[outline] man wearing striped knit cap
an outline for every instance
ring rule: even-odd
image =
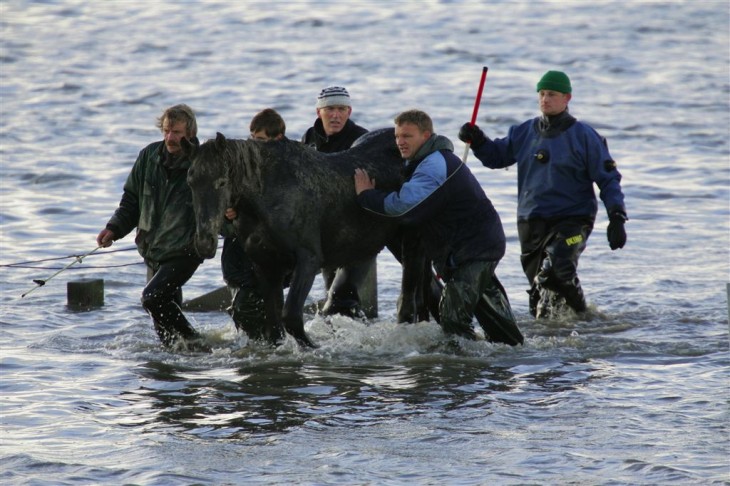
[[[350,96],[345,87],[331,86],[322,90],[317,97],[316,108],[317,117],[313,126],[306,130],[301,142],[321,152],[330,153],[343,151],[349,149],[355,140],[369,131],[350,120],[352,111]],[[358,292],[371,268],[375,266],[377,260],[373,259],[365,262],[337,269],[326,268],[321,271],[328,293],[328,297],[323,309],[325,315],[339,314],[351,317],[362,317],[363,313]]]
[[[313,147],[320,152],[330,153],[342,151],[348,149],[357,138],[366,133],[366,129],[354,123],[350,118],[352,111],[350,96],[345,87],[331,86],[322,90],[317,99],[316,107],[317,119],[312,127],[307,130],[302,139],[302,143]]]

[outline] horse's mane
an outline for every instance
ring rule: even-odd
[[[245,184],[260,190],[262,186],[261,170],[260,169],[262,159],[260,150],[257,150],[257,142],[240,139],[226,139],[223,144],[220,137],[215,140],[210,140],[201,146],[201,149],[207,145],[211,145],[216,155],[215,157],[206,157],[208,161],[215,160],[220,161],[223,165],[220,169],[227,172],[229,181],[232,185],[231,189],[232,193],[242,192],[241,183],[245,181]]]

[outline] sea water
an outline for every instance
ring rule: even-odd
[[[726,1],[539,2],[405,1],[314,2],[28,1],[0,2],[0,264],[0,480],[4,484],[394,484],[730,484],[728,305],[730,226],[730,8]],[[482,67],[490,67],[477,121],[490,137],[505,136],[509,126],[538,115],[535,82],[549,68],[567,71],[574,85],[571,113],[604,135],[621,172],[629,217],[627,246],[611,252],[605,237],[606,217],[602,207],[579,270],[590,307],[588,316],[536,321],[529,316],[515,223],[516,170],[486,170],[470,153],[466,161],[501,214],[508,240],[507,252],[498,269],[526,340],[516,347],[477,341],[450,347],[436,323],[396,325],[395,312],[401,269],[386,250],[378,256],[378,318],[368,322],[308,315],[305,328],[321,348],[303,352],[291,340],[274,350],[246,342],[223,311],[187,314],[214,347],[212,354],[198,355],[164,351],[138,301],[146,273],[130,236],[78,262],[37,289],[33,279],[45,279],[95,247],[95,237],[115,209],[137,151],[161,137],[154,123],[165,107],[184,101],[196,110],[202,141],[216,135],[246,138],[251,117],[265,107],[275,108],[286,119],[288,136],[296,140],[314,122],[316,94],[327,85],[345,85],[353,98],[353,121],[370,129],[391,126],[394,115],[410,107],[425,110],[463,156],[458,127],[470,120]],[[105,306],[77,312],[66,306],[66,283],[81,278],[104,278]],[[218,258],[205,262],[184,290],[188,298],[222,286]],[[318,276],[309,301],[325,296]]]

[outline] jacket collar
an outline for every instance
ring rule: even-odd
[[[453,152],[454,147],[451,141],[447,137],[433,133],[424,143],[419,149],[412,159],[407,160],[407,163],[418,162],[435,152],[445,150]]]

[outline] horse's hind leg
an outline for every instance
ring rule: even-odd
[[[307,335],[304,329],[303,312],[304,303],[310,291],[319,268],[319,264],[314,257],[305,255],[298,255],[297,264],[293,273],[285,305],[283,309],[282,318],[286,331],[296,339],[300,346],[313,348],[317,347]]]

